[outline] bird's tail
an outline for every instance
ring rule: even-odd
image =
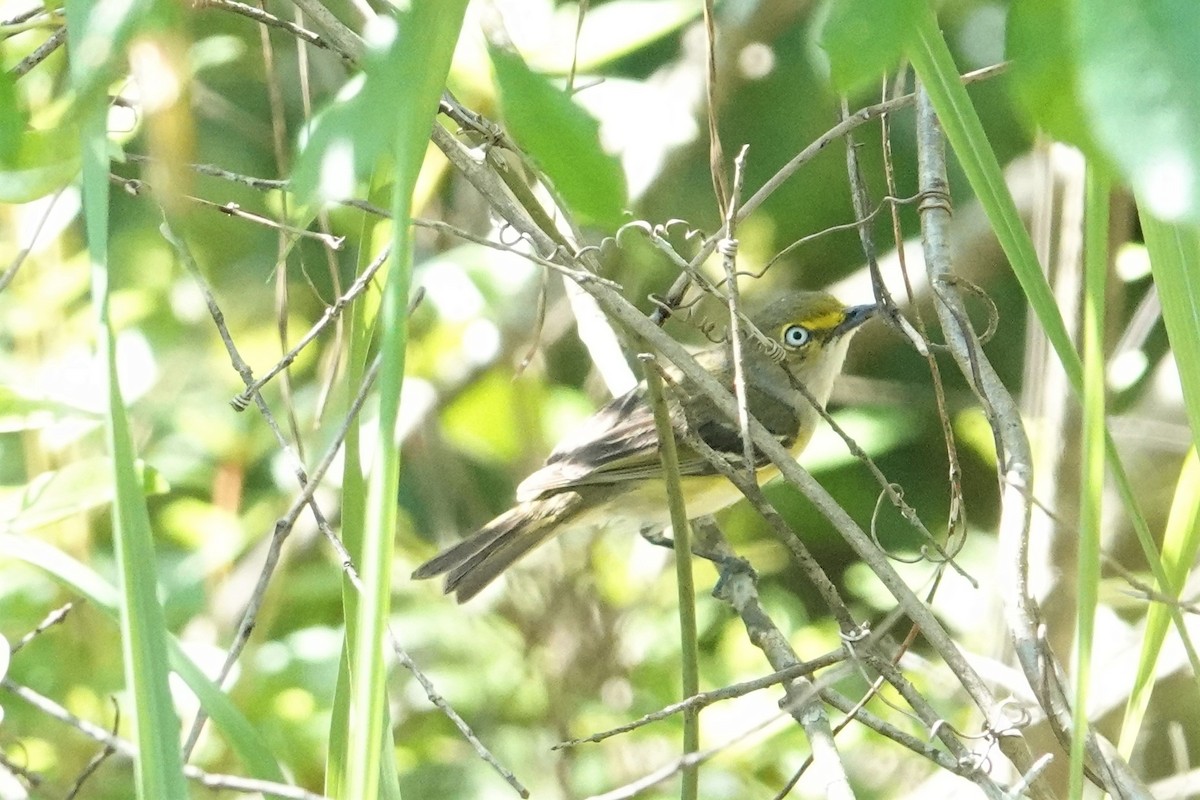
[[[472,598],[524,555],[559,532],[561,524],[576,514],[581,504],[581,496],[574,492],[562,492],[549,497],[521,503],[493,520],[470,537],[448,548],[420,566],[412,574],[413,579],[424,579],[445,574],[444,593],[455,593],[457,602],[462,603]]]

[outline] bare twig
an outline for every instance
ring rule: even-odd
[[[0,682],[0,688],[13,694],[48,716],[65,724],[87,737],[104,745],[106,750],[130,762],[136,755],[136,747],[132,742],[113,735],[108,730],[78,717],[56,702],[25,686],[16,683],[10,679],[4,677]],[[327,800],[324,796],[296,787],[264,780],[228,775],[209,773],[193,765],[185,764],[183,770],[185,776],[209,788],[248,793],[256,792],[273,797],[285,798],[289,800]]]
[[[31,53],[19,62],[10,70],[10,74],[15,78],[23,76],[43,61],[66,42],[67,28],[64,24],[59,27],[40,45]]]
[[[744,361],[742,349],[744,342],[740,329],[740,293],[736,276],[736,259],[738,242],[736,236],[737,212],[744,181],[745,163],[748,146],[743,145],[734,161],[734,180],[731,193],[727,198],[718,196],[718,200],[725,217],[725,228],[727,235],[719,244],[726,280],[730,327],[730,341],[734,372],[734,388],[738,406],[738,418],[740,435],[742,440],[744,465],[748,473],[753,473],[755,461],[753,444],[749,436],[749,412]],[[716,176],[723,173],[714,170],[714,180],[718,190],[724,190],[724,179],[716,180]],[[710,13],[710,3],[706,1],[706,14]]]
[[[333,53],[349,65],[353,65],[355,60],[349,53],[335,46],[319,34],[290,21],[284,20],[262,9],[234,0],[191,0],[194,9],[214,9],[234,13],[252,20],[264,26],[273,27],[286,31],[298,40]]]
[[[10,284],[32,250],[37,239],[53,211],[55,206],[65,190],[65,188],[58,190],[46,205],[29,239],[28,244],[17,253],[9,265],[0,276],[0,292],[4,291]]]
[[[825,796],[831,800],[852,800],[854,795],[835,743],[828,715],[820,700],[817,685],[805,677],[798,677],[784,683],[786,695],[782,705],[803,729],[808,738],[814,766],[819,770],[818,785],[824,787]],[[731,561],[725,568],[713,595],[729,604],[741,617],[750,641],[761,649],[772,667],[778,671],[795,666],[801,662],[785,636],[761,606],[752,572],[746,568],[737,568]],[[718,530],[711,526],[706,544],[733,553]]]
[[[306,334],[270,369],[261,377],[251,382],[244,391],[231,400],[231,405],[238,411],[245,410],[255,394],[274,377],[288,367],[311,342],[330,324],[338,318],[346,306],[366,290],[375,274],[387,260],[390,250],[389,245],[363,270],[353,284],[332,305],[327,307],[321,317],[314,323]]]
[[[75,601],[71,601],[52,611],[32,630],[27,633],[18,641],[11,646],[10,655],[14,655],[35,638],[43,633],[48,629],[65,621],[67,614],[75,607]]]
[[[98,770],[101,765],[117,752],[117,748],[111,741],[105,742],[100,752],[92,758],[77,777],[66,795],[66,800],[74,800],[88,779]],[[114,714],[110,735],[115,739],[120,725],[120,706],[113,698]]]
[[[564,741],[553,746],[553,750],[570,748],[589,743],[597,743],[609,738],[629,732],[672,716],[690,708],[703,708],[723,700],[736,698],[799,677],[811,675],[817,671],[843,661],[846,655],[843,650],[835,650],[816,659],[809,660],[759,678],[725,686],[718,689],[700,693],[645,715],[638,719],[605,731],[599,732],[586,737]]]

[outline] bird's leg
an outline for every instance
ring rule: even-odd
[[[744,562],[744,560],[736,557],[732,557],[713,550],[705,549],[696,542],[692,543],[692,554],[713,563],[722,571],[729,567],[731,561]],[[675,544],[673,539],[665,535],[665,529],[652,526],[639,528],[639,534],[650,544],[674,550]]]
[[[665,535],[665,529],[654,526],[648,526],[639,528],[639,534],[644,540],[653,545],[674,550],[674,540]]]
[[[720,599],[728,581],[739,574],[747,575],[752,583],[756,585],[758,577],[757,573],[746,559],[736,556],[727,556],[719,562],[719,576],[711,594]]]

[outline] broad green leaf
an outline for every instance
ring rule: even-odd
[[[29,531],[111,503],[114,495],[111,477],[112,471],[111,458],[95,457],[71,463],[59,469],[38,475],[26,485],[15,488],[0,488],[0,522],[6,530],[14,532]],[[141,480],[141,490],[144,495],[163,494],[170,487],[156,470],[138,462],[138,470]]]
[[[302,201],[348,197],[374,171],[382,157],[395,154],[395,144],[403,138],[395,126],[380,123],[380,109],[398,109],[408,104],[415,78],[429,72],[428,65],[415,62],[410,55],[422,50],[421,34],[410,26],[399,25],[392,17],[381,16],[372,21],[365,34],[365,48],[361,61],[362,71],[343,86],[333,104],[319,113],[302,138],[300,155],[292,177],[292,187]],[[422,100],[419,117],[423,120],[428,116],[431,129],[445,75],[439,78],[438,94]],[[429,138],[426,130],[422,143]]]
[[[15,160],[19,152],[21,139],[28,117],[18,98],[14,78],[7,71],[0,72],[0,164],[7,164]]]
[[[1035,129],[1040,128],[1053,137],[1075,145],[1094,158],[1097,151],[1090,135],[1079,96],[1079,80],[1074,18],[1069,0],[1015,0],[1006,23],[1006,51],[1011,63],[1009,87],[1026,119]]]
[[[8,387],[0,386],[0,433],[39,429],[56,422],[69,419],[76,420],[88,420],[98,422],[102,419],[98,413],[62,402],[40,398],[33,398],[21,395]]]
[[[26,130],[21,133],[10,159],[0,154],[0,203],[25,203],[53,193],[74,180],[80,169],[79,131],[70,126],[46,130]]]
[[[543,76],[531,71],[518,54],[493,46],[489,51],[495,71],[503,116],[509,132],[521,147],[535,159],[570,208],[586,222],[614,229],[621,224],[626,203],[626,184],[619,160],[603,150],[600,144],[598,122],[572,100],[566,92],[554,86]]]
[[[101,97],[105,96],[105,86],[120,74],[118,70],[126,66],[126,49],[135,36],[142,32],[172,27],[180,23],[180,11],[177,4],[163,0],[126,0],[122,2],[67,3],[67,8],[70,45],[70,71],[74,90],[79,101],[85,105],[94,102],[99,91]]]
[[[1185,221],[1200,223],[1200,105],[1200,62],[1196,58],[1200,34],[1200,4],[1190,0],[1073,0],[1078,29],[1080,96],[1094,135],[1134,191],[1144,208],[1166,222]]]
[[[819,35],[819,43],[829,56],[832,82],[839,91],[848,93],[878,81],[888,71],[894,69],[911,41],[918,16],[923,6],[922,0],[827,0],[825,21]]]
[[[578,21],[578,4],[562,4],[556,9],[551,28],[540,42],[531,44],[537,49],[523,52],[533,68],[552,74],[567,74],[573,60],[579,72],[594,70],[654,42],[683,27],[702,14],[701,4],[691,0],[610,0],[612,1],[587,7],[582,34],[577,42],[575,37]]]

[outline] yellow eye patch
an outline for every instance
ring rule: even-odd
[[[815,331],[825,331],[833,329],[844,321],[845,316],[842,310],[836,310],[823,313],[802,321],[805,326]]]

